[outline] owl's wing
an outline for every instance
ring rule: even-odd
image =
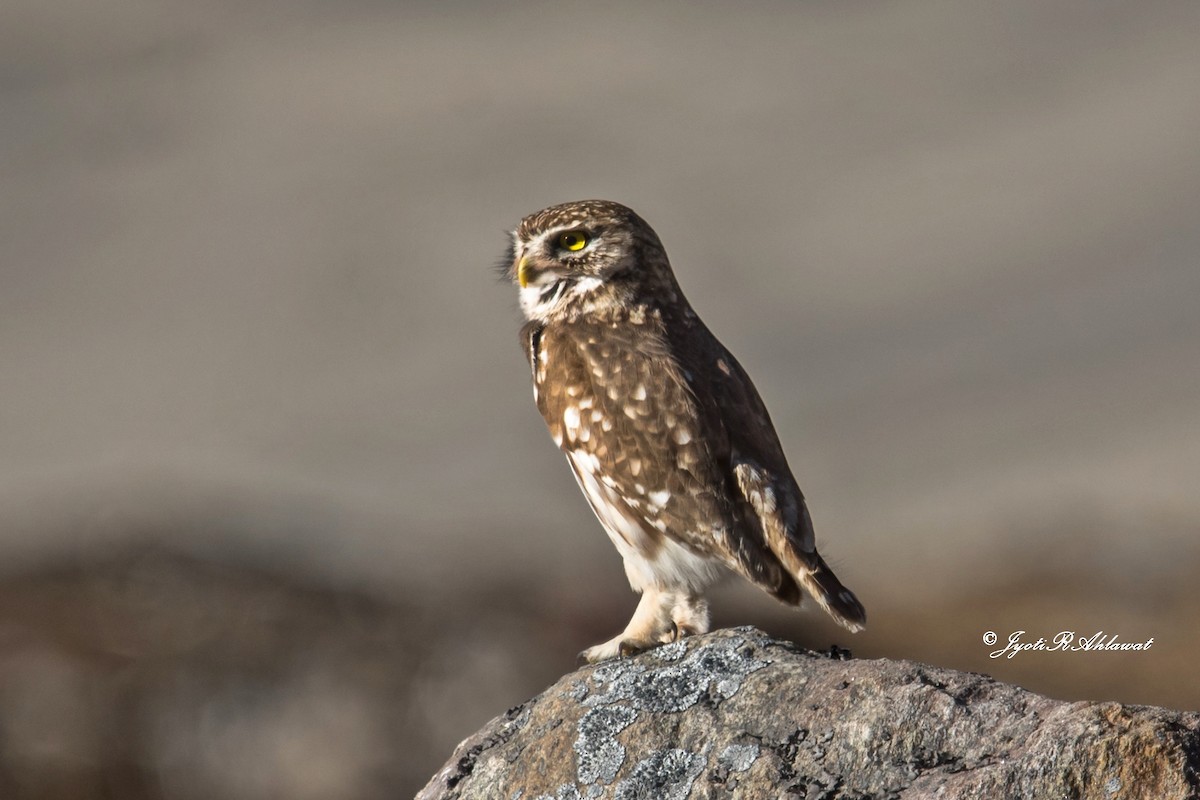
[[[708,430],[723,429],[729,450],[718,455],[721,468],[733,477],[739,494],[751,508],[765,547],[779,560],[788,575],[839,623],[854,632],[865,625],[865,610],[851,591],[844,587],[817,551],[812,520],[802,493],[793,477],[766,407],[746,372],[724,346],[697,320],[689,331],[690,351],[698,354],[697,371],[703,376],[705,392],[698,392],[701,414],[708,418]],[[785,602],[799,602],[798,594],[794,601],[780,595]]]

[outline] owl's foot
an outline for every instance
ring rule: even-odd
[[[612,639],[582,651],[577,655],[580,661],[591,664],[615,658],[627,658],[658,646],[668,640],[651,640],[630,638],[623,632],[622,634]]]
[[[577,658],[581,663],[593,664],[616,657],[620,654],[619,649],[619,636],[618,639],[609,641],[586,649],[578,653]],[[618,642],[614,645],[614,641]]]
[[[676,640],[684,635],[672,620],[655,619],[649,624],[633,625],[634,621],[638,621],[637,616],[621,634],[603,643],[586,649],[579,654],[579,658],[588,663],[594,663],[618,657],[626,658]]]
[[[638,607],[626,628],[621,634],[608,641],[582,651],[578,657],[589,664],[618,657],[628,657],[664,644],[677,641],[686,636],[704,633],[709,630],[709,615],[707,603],[698,595],[648,590],[644,592]]]
[[[638,643],[627,639],[622,635],[584,650],[578,654],[578,659],[585,663],[592,664],[619,657],[628,657],[642,651],[645,647],[639,647]]]

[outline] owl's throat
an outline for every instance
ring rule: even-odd
[[[526,318],[544,320],[551,316],[560,306],[568,284],[568,279],[560,277],[556,280],[545,283],[534,283],[521,288],[519,297],[522,310]]]
[[[571,277],[556,275],[552,279],[544,282],[531,283],[520,289],[520,303],[526,319],[547,321],[567,314],[572,307],[587,299],[603,282],[597,277]]]

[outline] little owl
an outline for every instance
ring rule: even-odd
[[[661,242],[650,226],[631,210],[614,202],[591,200],[553,206],[524,218],[516,228],[505,266],[506,275],[519,285],[520,306],[527,320],[520,335],[532,373],[534,398],[556,444],[563,450],[586,499],[621,556],[629,583],[642,598],[623,633],[580,654],[590,662],[632,653],[709,629],[709,612],[703,593],[725,568],[738,573],[788,605],[798,605],[805,591],[843,627],[856,632],[865,624],[865,611],[853,593],[842,585],[816,549],[812,521],[766,409],[748,375],[693,311],[678,285]]]

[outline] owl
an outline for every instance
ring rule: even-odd
[[[622,558],[629,583],[641,598],[624,632],[579,654],[589,662],[627,655],[710,629],[710,616],[704,591],[726,571],[736,572],[787,605],[799,605],[805,591],[845,629],[863,629],[866,612],[853,593],[844,587],[817,551],[811,517],[763,402],[745,371],[695,313],[681,291],[660,240],[651,227],[629,208],[610,201],[590,200],[551,206],[521,220],[501,269],[519,288],[519,304],[527,321],[519,333],[531,372],[534,399],[556,445],[563,451],[585,498]]]

